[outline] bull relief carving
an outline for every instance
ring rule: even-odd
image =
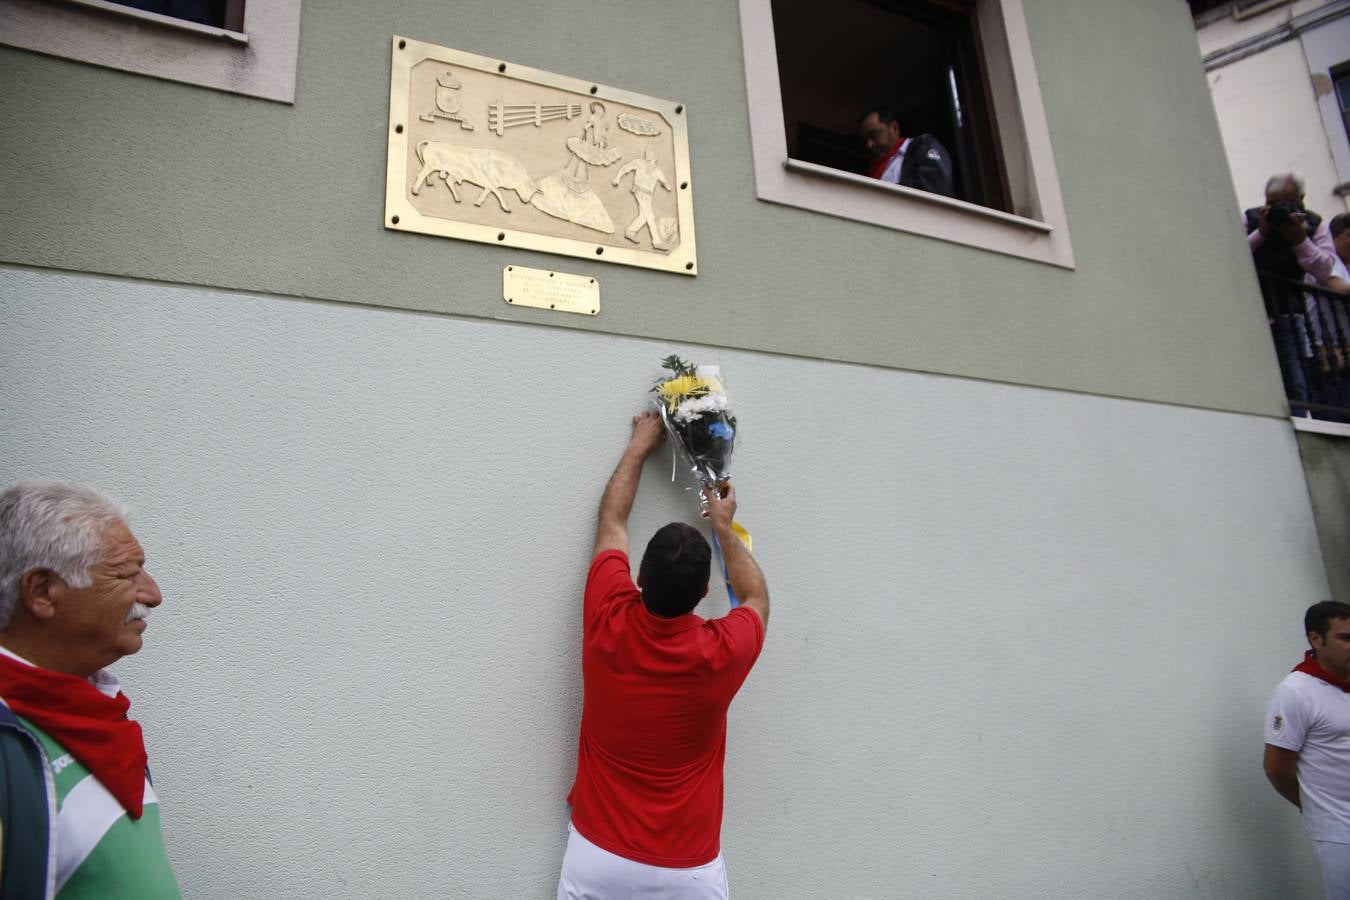
[[[386,227],[692,274],[696,273],[686,114],[683,105],[395,36],[392,53],[389,157],[386,184]]]
[[[501,189],[514,190],[523,202],[530,202],[539,189],[531,180],[520,163],[508,155],[494,150],[465,147],[438,141],[420,141],[415,150],[422,167],[411,188],[411,193],[416,196],[423,184],[430,185],[429,177],[437,175],[444,180],[455,202],[462,201],[455,187],[465,182],[482,188],[482,192],[473,206],[481,206],[489,193],[496,198],[503,212],[511,213],[500,193]]]

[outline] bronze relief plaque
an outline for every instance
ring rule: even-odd
[[[385,228],[517,247],[692,275],[697,273],[686,117],[684,105],[394,35],[392,53]]]

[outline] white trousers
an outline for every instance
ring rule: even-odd
[[[578,833],[569,822],[569,836],[557,892],[557,900],[728,900],[729,892],[722,854],[706,865],[690,868],[666,868],[633,861],[611,853],[597,846]]]
[[[1327,900],[1350,900],[1350,844],[1314,840],[1312,843],[1320,861]]]

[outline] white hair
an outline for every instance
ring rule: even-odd
[[[1267,181],[1265,187],[1265,192],[1268,194],[1273,187],[1282,186],[1286,184],[1292,184],[1301,197],[1305,192],[1305,182],[1297,173],[1290,171],[1273,174]]]
[[[86,587],[91,583],[90,570],[102,557],[102,532],[110,522],[127,520],[128,512],[121,504],[89,486],[70,482],[19,482],[0,493],[0,629],[8,626],[20,594],[20,580],[25,573],[34,569],[50,569],[71,587]]]

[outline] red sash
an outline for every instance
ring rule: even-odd
[[[902,136],[897,142],[892,150],[883,158],[876,160],[870,165],[868,176],[874,179],[880,179],[884,173],[887,167],[905,144],[906,139]]]
[[[1350,682],[1340,680],[1327,671],[1317,662],[1313,650],[1308,650],[1305,654],[1305,659],[1291,670],[1301,672],[1324,681],[1346,692],[1350,692]]]
[[[121,692],[114,698],[106,696],[85,679],[24,664],[0,653],[0,697],[16,714],[33,722],[89,770],[134,820],[143,814],[144,783],[147,760],[140,724],[126,717],[131,701]]]

